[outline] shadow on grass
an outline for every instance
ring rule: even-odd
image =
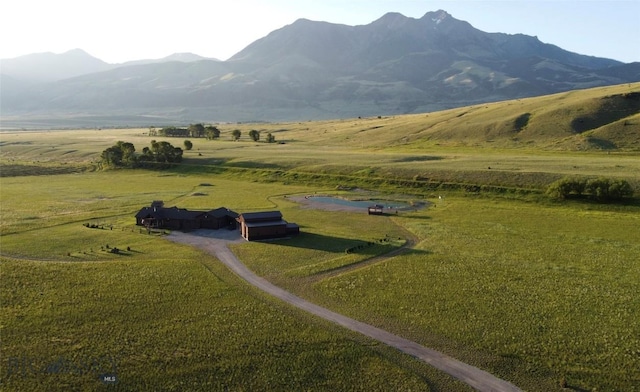
[[[414,249],[406,246],[408,242],[408,239],[397,237],[387,237],[375,238],[360,240],[362,239],[345,238],[320,234],[300,232],[300,234],[284,241],[277,241],[278,245],[323,251],[327,252],[345,254],[354,254],[375,257],[393,254],[399,251],[407,251],[411,252],[429,254],[429,251]]]
[[[286,169],[290,168],[283,165],[271,163],[267,163],[255,161],[239,161],[235,162],[227,162],[226,167],[238,168],[251,169]]]
[[[386,237],[371,241],[343,238],[307,233],[301,233],[297,238],[278,243],[284,246],[289,246],[335,253],[336,257],[325,262],[299,268],[289,271],[290,275],[305,279],[310,283],[351,271],[373,264],[387,260],[399,255],[408,253],[415,254],[430,254],[430,251],[413,248],[413,241],[397,237]],[[340,255],[356,257],[344,259]]]
[[[111,253],[117,256],[129,257],[133,256],[133,254],[129,252],[124,251],[121,251],[116,253]]]
[[[353,247],[361,243],[366,243],[367,241],[350,238],[345,238],[320,234],[304,232],[301,226],[301,233],[286,240],[277,242],[278,245],[300,248],[317,250],[335,253],[344,253],[346,249]]]
[[[592,390],[582,388],[577,386],[570,385],[566,385],[568,386],[564,387],[565,390],[569,390],[579,392],[589,392]]]
[[[421,215],[403,215],[402,217],[407,219],[420,220],[431,220],[432,218],[431,216]]]

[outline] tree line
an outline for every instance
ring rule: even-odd
[[[128,168],[143,167],[167,167],[174,163],[181,163],[183,152],[181,148],[172,146],[170,143],[163,141],[158,142],[152,139],[149,147],[144,147],[141,154],[136,153],[135,146],[129,142],[118,141],[115,145],[104,150],[101,154],[101,163],[103,167],[117,168],[120,167]]]
[[[157,129],[153,127],[149,128],[149,136],[178,137],[205,138],[209,140],[212,140],[220,138],[221,132],[216,126],[199,123],[190,125],[186,128],[173,126]],[[256,130],[250,130],[248,136],[255,142],[259,141],[261,137],[261,132]],[[239,140],[243,133],[238,129],[236,129],[231,132],[231,138],[235,141]],[[276,143],[276,138],[271,133],[267,133],[265,141],[268,143]]]
[[[565,177],[550,184],[547,190],[547,195],[553,198],[558,199],[585,198],[604,203],[624,201],[624,199],[633,197],[634,190],[628,182],[620,179],[596,178]]]
[[[201,124],[192,124],[187,128],[183,128],[172,126],[159,129],[152,127],[149,130],[149,136],[179,137],[206,138],[210,140],[216,139],[220,137],[220,131],[216,126],[210,125],[206,126],[200,123]]]

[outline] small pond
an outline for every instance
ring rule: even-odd
[[[382,205],[386,209],[402,209],[411,208],[412,206],[407,203],[400,202],[396,201],[386,200],[351,200],[343,199],[338,197],[322,196],[309,196],[308,199],[316,202],[334,204],[350,207],[367,209],[366,208],[373,205]]]

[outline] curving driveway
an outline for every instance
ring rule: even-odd
[[[498,392],[505,391],[521,391],[518,387],[489,373],[419,344],[370,325],[350,318],[309,302],[272,284],[265,279],[256,275],[237,259],[227,246],[228,242],[240,242],[244,241],[236,231],[217,230],[217,231],[202,230],[190,233],[172,232],[167,238],[171,241],[192,245],[200,248],[215,256],[236,274],[251,284],[267,293],[303,310],[388,345],[419,359],[467,384],[479,391],[493,391]]]

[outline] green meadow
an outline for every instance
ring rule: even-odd
[[[200,176],[151,172],[96,172],[79,175],[2,177],[2,387],[7,390],[110,390],[114,387],[97,380],[103,374],[116,374],[118,390],[432,390],[466,390],[459,382],[378,344],[280,304],[251,289],[210,256],[192,248],[167,241],[161,234],[148,234],[134,226],[133,214],[153,198],[163,198],[168,202],[193,208],[222,204],[233,208],[266,209],[278,207],[267,197],[284,190],[299,192],[309,189],[268,184],[254,184]],[[192,196],[200,188],[206,188],[211,194]],[[117,247],[124,251],[112,255],[107,249]],[[103,228],[86,228],[85,222],[95,223]],[[151,183],[156,191],[147,191]]]
[[[613,211],[597,207],[542,205],[528,202],[459,197],[447,197],[429,209],[390,217],[370,217],[365,214],[322,213],[327,217],[317,225],[325,228],[330,221],[336,222],[335,239],[344,240],[350,227],[366,227],[368,236],[405,236],[404,229],[421,240],[417,246],[401,254],[337,274],[325,274],[316,266],[336,267],[330,263],[345,259],[338,249],[331,249],[336,240],[316,234],[324,231],[316,226],[306,228],[314,233],[282,244],[253,243],[234,246],[235,252],[254,270],[282,286],[325,306],[422,343],[506,378],[526,390],[550,390],[554,380],[566,379],[570,386],[587,390],[633,390],[639,386],[640,304],[637,294],[640,287],[640,242],[637,237],[640,218],[637,209]],[[271,263],[281,254],[296,254],[295,259]],[[372,256],[363,251],[360,260],[349,260],[358,263]],[[314,243],[305,245],[305,237]],[[318,252],[320,246],[329,252]]]
[[[184,162],[166,170],[102,170],[99,153],[121,140],[133,143],[138,151],[151,143],[147,128],[0,132],[0,333],[1,339],[0,390],[249,390],[383,390],[465,391],[471,388],[432,368],[383,345],[344,330],[269,298],[236,277],[212,256],[194,248],[168,241],[162,231],[149,234],[135,225],[134,213],[154,200],[189,209],[226,207],[239,212],[279,209],[286,220],[300,224],[301,235],[283,241],[234,243],[230,248],[250,269],[287,290],[321,305],[415,341],[487,371],[530,391],[562,390],[561,384],[578,391],[640,391],[640,204],[640,158],[636,149],[632,113],[582,135],[571,135],[561,128],[555,136],[534,136],[531,128],[517,136],[500,137],[502,120],[489,124],[490,118],[517,118],[523,104],[530,125],[550,132],[550,122],[562,123],[560,115],[601,99],[592,91],[524,102],[516,101],[432,114],[285,124],[221,124],[220,140],[191,139],[194,149],[184,152]],[[625,179],[636,189],[635,198],[614,206],[585,201],[552,201],[543,194],[549,183],[568,175]],[[390,199],[427,207],[381,216],[315,209],[293,202],[291,195],[329,194],[354,199]],[[614,151],[583,147],[619,127],[631,132]],[[475,123],[489,135],[482,140],[445,134],[445,124]],[[247,135],[251,128],[272,133],[280,143],[252,142]],[[228,135],[237,128],[244,135],[235,143]],[[603,91],[611,96],[625,92],[626,86]],[[162,138],[181,148],[183,139]]]

